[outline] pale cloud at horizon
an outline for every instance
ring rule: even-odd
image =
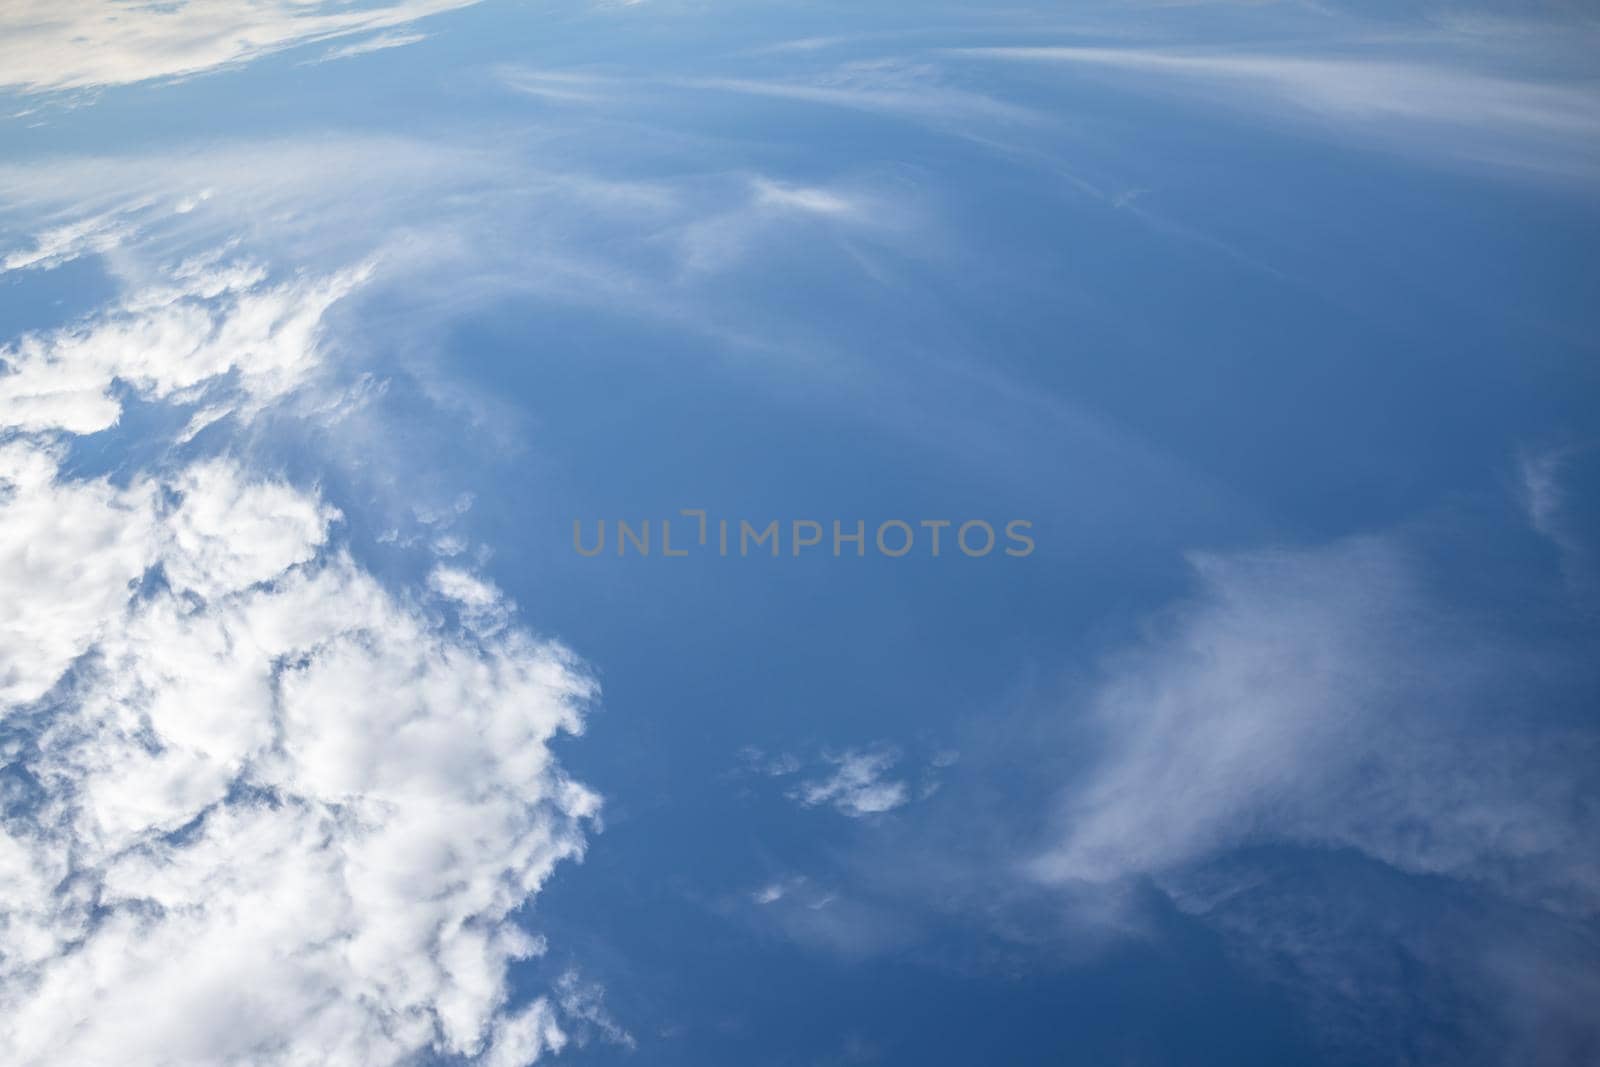
[[[64,4],[44,0],[16,0],[0,14],[0,86],[29,94],[81,90],[198,74],[249,61],[285,48],[351,34],[405,25],[420,18],[469,6],[478,0],[408,0],[366,8],[296,0],[181,0],[177,3],[158,3],[147,0],[70,0]],[[352,55],[381,46],[382,37],[349,47],[341,54]],[[411,42],[390,37],[389,44]]]

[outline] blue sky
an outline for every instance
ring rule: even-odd
[[[12,1064],[1062,1064],[1591,1064],[1600,1053],[1600,751],[1599,362],[1600,25],[1577,4],[1095,4],[985,8],[935,4],[91,2],[11,5],[0,26],[0,1049]],[[690,510],[786,529],[782,555],[580,556],[571,525],[671,520],[678,545]],[[1030,555],[872,551],[881,522],[1031,522]],[[794,520],[866,524],[866,555],[788,548]]]

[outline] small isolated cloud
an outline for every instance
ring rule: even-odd
[[[782,899],[788,892],[787,886],[782,883],[771,883],[752,893],[752,899],[755,903],[763,905],[770,904]]]
[[[884,813],[905,805],[911,797],[906,781],[888,777],[900,758],[898,753],[890,748],[870,751],[848,750],[841,754],[824,756],[825,763],[831,764],[831,773],[801,783],[789,796],[808,808],[826,804],[843,814],[855,818]]]
[[[854,819],[893,811],[913,801],[929,798],[941,787],[940,774],[958,761],[959,755],[954,749],[937,750],[926,759],[921,770],[903,767],[904,757],[898,748],[883,742],[871,746],[834,752],[826,750],[807,759],[793,752],[770,753],[756,746],[747,746],[739,752],[741,767],[736,773],[775,779],[801,777],[784,795],[806,808],[827,806]],[[781,895],[782,884],[768,888]]]
[[[785,185],[765,179],[758,179],[754,184],[757,203],[761,205],[810,213],[824,216],[847,217],[858,213],[862,206],[859,201],[824,189]]]
[[[757,905],[769,905],[784,901],[794,906],[816,911],[829,907],[840,898],[837,892],[818,888],[810,878],[802,875],[796,875],[770,882],[750,894],[750,899]]]

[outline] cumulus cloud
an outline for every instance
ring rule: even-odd
[[[34,713],[43,728],[14,764],[39,786],[38,802],[7,821],[6,839],[20,891],[5,898],[7,1021],[1,1041],[16,1062],[157,1062],[170,1055],[186,1062],[389,1062],[430,1045],[461,1054],[482,1052],[506,998],[504,969],[539,946],[505,919],[561,861],[582,851],[581,821],[596,812],[596,798],[558,772],[547,747],[555,732],[578,729],[578,706],[590,690],[565,653],[516,635],[486,644],[438,630],[335,552],[310,567],[280,572],[271,587],[233,587],[275,557],[279,546],[257,553],[234,581],[208,573],[214,599],[201,608],[175,588],[134,599],[65,685],[70,690]],[[261,541],[260,516],[232,515],[213,535]],[[204,563],[173,545],[160,556],[179,570]]]
[[[510,620],[514,607],[494,584],[460,567],[438,565],[428,575],[428,586],[436,594],[453,605],[463,623],[478,632],[492,632],[503,628]]]
[[[366,268],[275,281],[264,268],[212,258],[181,264],[73,327],[22,337],[5,348],[0,390],[0,677],[0,1048],[7,1063],[153,1063],[362,1064],[408,1062],[426,1050],[518,1067],[567,1044],[570,1032],[614,1027],[593,989],[569,983],[545,998],[513,1002],[507,969],[544,947],[511,918],[562,860],[580,857],[600,800],[561,769],[549,747],[557,734],[578,732],[595,686],[572,654],[511,624],[512,607],[485,578],[442,566],[425,589],[397,593],[364,570],[337,539],[339,511],[320,495],[226,455],[180,446],[116,479],[76,475],[69,460],[81,440],[116,425],[127,392],[177,411],[229,404],[242,422],[309,385],[321,360],[327,309],[364,282]]]
[[[147,400],[180,400],[229,375],[237,377],[227,390],[236,403],[251,411],[293,392],[315,370],[318,337],[326,311],[371,276],[371,266],[363,265],[325,276],[304,275],[274,284],[263,267],[246,262],[221,263],[205,259],[178,264],[155,283],[125,295],[118,306],[91,319],[50,332],[27,334],[0,349],[0,402],[8,428],[34,432],[57,430],[79,435],[96,433],[116,424],[123,406],[112,390],[121,384]],[[212,420],[220,415],[215,407],[206,413]]]
[[[14,440],[0,446],[0,576],[8,595],[0,599],[0,701],[9,706],[35,700],[53,685],[69,665],[117,621],[119,611],[150,562],[154,536],[153,487],[147,484],[119,490],[104,480],[58,484],[59,450]]]
[[[67,0],[16,0],[0,10],[0,86],[26,92],[84,89],[195,74],[248,61],[295,45],[403,25],[426,16],[470,5],[476,0],[414,0],[360,7],[314,0],[183,0],[172,4],[147,0]]]

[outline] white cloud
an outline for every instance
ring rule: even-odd
[[[1204,594],[1172,616],[1162,634],[1117,662],[1093,701],[1102,754],[1092,774],[1065,799],[1060,840],[1034,867],[1048,881],[1106,881],[1136,874],[1176,875],[1190,865],[1249,845],[1279,843],[1352,848],[1401,870],[1461,878],[1527,903],[1582,915],[1600,907],[1600,863],[1584,848],[1583,773],[1597,755],[1595,737],[1543,715],[1542,669],[1504,635],[1476,630],[1429,596],[1398,542],[1365,538],[1318,551],[1196,557]]]
[[[575,72],[545,71],[506,65],[497,71],[498,80],[506,87],[522,94],[559,103],[593,104],[607,99],[609,92],[618,86],[618,80],[609,77]]]
[[[322,0],[179,0],[169,3],[152,0],[12,0],[0,9],[0,85],[26,92],[83,89],[195,74],[243,62],[295,45],[406,24],[426,16],[467,6],[477,0],[411,0],[358,8]]]
[[[800,775],[810,764],[810,772],[786,789],[785,796],[806,808],[827,806],[854,819],[884,813],[932,796],[940,787],[939,775],[957,762],[958,754],[952,750],[936,751],[928,757],[920,773],[899,770],[903,760],[901,750],[885,741],[866,747],[823,752],[806,759],[792,752],[769,753],[752,745],[739,751],[741,767],[737,773],[776,779]],[[781,896],[783,886],[775,886]]]
[[[1213,90],[1230,105],[1253,110],[1289,107],[1301,118],[1309,113],[1349,129],[1394,130],[1406,135],[1393,143],[1411,150],[1565,174],[1591,174],[1600,164],[1593,146],[1600,137],[1600,95],[1589,82],[1521,79],[1472,70],[1462,60],[1289,55],[1260,52],[1185,51],[1132,48],[1060,47],[989,47],[952,50],[967,57],[1103,69],[1137,76],[1140,88],[1155,82]]]
[[[0,273],[30,268],[49,269],[82,255],[106,252],[118,245],[132,232],[132,228],[120,212],[82,218],[45,230],[35,237],[32,248],[13,251],[0,258]]]
[[[554,1010],[548,1002],[542,999],[531,1004],[524,1010],[499,1022],[496,1027],[494,1043],[485,1061],[485,1067],[523,1067],[538,1060],[546,1051],[559,1052],[566,1046],[567,1038],[558,1021]]]
[[[538,947],[506,920],[561,859],[582,854],[582,826],[599,802],[558,770],[547,747],[554,733],[579,729],[579,707],[593,689],[566,652],[514,632],[449,632],[395,598],[324,540],[327,507],[282,485],[247,485],[238,469],[214,462],[182,476],[183,503],[167,518],[145,517],[146,553],[166,568],[172,587],[136,595],[112,582],[72,631],[89,653],[37,716],[43,725],[32,752],[11,754],[42,791],[37,804],[5,824],[5,850],[15,873],[0,901],[6,944],[1,1041],[12,1062],[333,1062],[391,1062],[425,1046],[476,1055],[502,1020],[506,965]],[[42,609],[56,593],[28,574],[21,627],[6,647],[60,644],[59,620]]]
[[[211,256],[162,271],[99,314],[66,329],[27,336],[7,347],[0,396],[0,587],[0,716],[8,725],[0,759],[15,771],[0,834],[0,1057],[10,1064],[127,1063],[373,1064],[409,1061],[426,1050],[518,1067],[567,1043],[561,1012],[588,1029],[614,1027],[588,987],[559,987],[551,999],[512,1004],[507,968],[544,948],[511,918],[562,860],[581,856],[599,798],[563,773],[549,747],[556,734],[578,732],[594,685],[569,652],[511,625],[511,607],[490,583],[461,569],[439,568],[427,592],[392,593],[332,539],[338,512],[318,494],[248,469],[243,460],[179,447],[117,481],[68,474],[73,438],[115,425],[122,405],[114,382],[177,411],[231,403],[242,425],[318,378],[327,310],[369,276],[366,268],[273,281],[264,269]]]
[[[758,204],[825,216],[847,217],[860,212],[862,205],[852,199],[824,189],[784,185],[770,180],[760,179],[755,182],[755,191]]]
[[[605,989],[600,983],[584,979],[576,970],[568,970],[557,979],[554,989],[557,1005],[572,1031],[575,1040],[580,1046],[586,1044],[592,1032],[605,1041],[631,1050],[637,1047],[636,1039],[611,1015],[605,1004]]]
[[[887,812],[906,804],[909,799],[908,787],[904,781],[887,777],[899,760],[898,753],[889,748],[870,751],[848,750],[840,754],[824,757],[833,768],[827,776],[802,782],[790,795],[806,807],[829,804],[842,814],[855,818]]]
[[[16,440],[0,445],[0,584],[7,592],[0,600],[0,706],[31,701],[42,695],[78,656],[115,624],[132,585],[152,562],[155,531],[153,487],[146,483],[119,490],[103,480],[57,484],[58,451]]]
[[[475,147],[456,141],[361,137],[223,145],[157,157],[71,158],[0,168],[0,219],[25,232],[39,216],[60,219],[42,231],[70,224],[89,206],[120,224],[124,239],[104,261],[121,280],[136,287],[171,288],[165,265],[196,247],[213,247],[243,236],[254,259],[267,262],[368,264],[390,286],[403,286],[420,326],[432,312],[445,315],[513,293],[589,306],[626,304],[632,311],[743,347],[771,350],[772,341],[733,325],[748,310],[727,306],[722,291],[705,285],[720,272],[745,262],[753,250],[823,240],[847,263],[860,264],[864,250],[909,243],[915,235],[917,197],[879,178],[850,175],[830,182],[795,183],[779,175],[676,169],[669,176],[618,180],[583,170],[564,170],[543,151],[544,166],[531,164],[514,142]],[[416,342],[386,337],[389,367]],[[16,254],[32,257],[54,243],[36,229],[34,239]],[[194,204],[181,215],[153,205]],[[413,362],[405,369],[421,376],[429,370]]]
[[[614,76],[581,71],[546,71],[507,66],[498,71],[502,83],[512,90],[559,104],[619,103],[664,89],[683,89],[756,97],[858,111],[954,131],[961,126],[974,123],[1048,125],[1050,117],[1031,108],[948,83],[941,70],[932,64],[897,57],[847,63],[790,77],[688,76],[664,75]]]
[[[172,546],[165,556],[165,576],[174,589],[192,592],[207,600],[272,578],[312,558],[338,512],[280,482],[241,483],[231,464],[223,460],[210,460],[187,467],[168,484],[181,496],[181,503],[164,519],[163,528]]]
[[[854,110],[948,127],[955,123],[978,122],[1037,125],[1050,120],[1038,111],[971,90],[944,84],[936,67],[899,60],[882,60],[846,64],[829,71],[801,79],[718,77],[679,78],[668,83],[688,88],[770,98]]]
[[[442,565],[435,566],[428,576],[428,587],[438,596],[453,604],[463,624],[478,632],[491,633],[498,631],[510,622],[514,607],[494,584],[459,567]]]
[[[801,232],[810,227],[824,233],[847,232],[858,236],[876,231],[880,236],[895,230],[908,230],[909,213],[903,205],[894,205],[867,191],[787,184],[758,175],[749,181],[747,194],[735,206],[684,222],[679,238],[685,275],[724,271],[738,264],[786,226]]]
[[[330,49],[321,56],[319,61],[328,61],[359,56],[379,51],[412,45],[428,38],[426,34],[406,32],[390,32],[376,35],[348,45]]]
[[[304,276],[273,284],[262,267],[240,262],[225,264],[201,261],[182,264],[156,283],[125,295],[119,306],[91,320],[46,333],[28,334],[0,349],[7,370],[0,377],[0,417],[6,427],[26,431],[58,430],[85,435],[115,426],[122,410],[112,387],[121,382],[148,400],[182,400],[188,393],[233,373],[238,381],[229,389],[236,403],[252,411],[300,387],[316,367],[316,345],[326,310],[371,276],[371,267],[364,265],[322,277]]]

